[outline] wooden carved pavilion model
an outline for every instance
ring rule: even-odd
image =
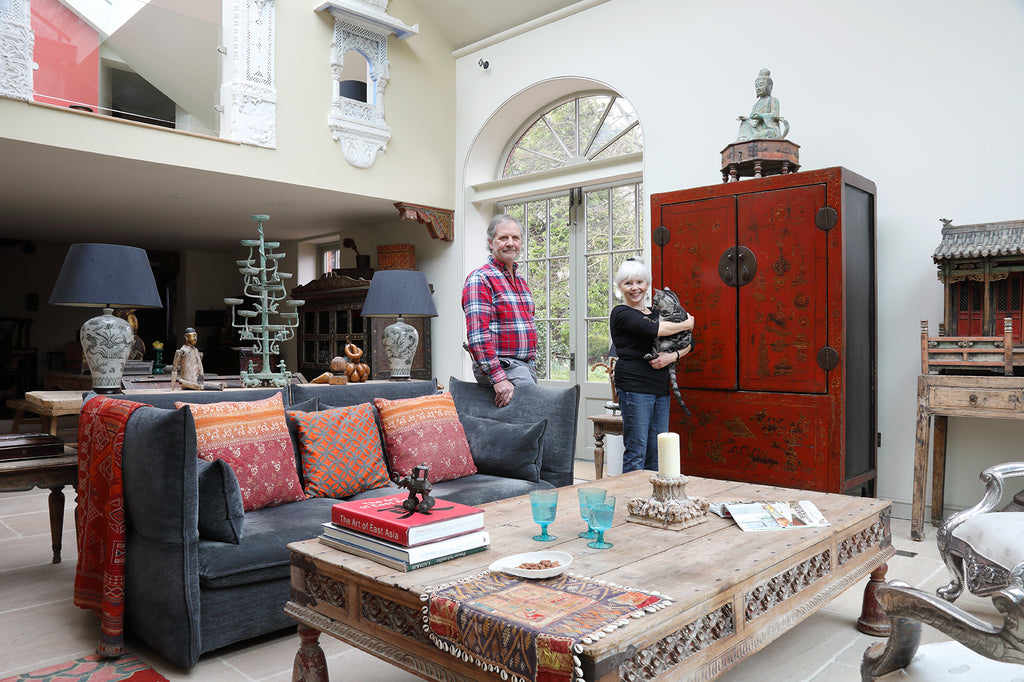
[[[927,322],[922,322],[922,372],[950,370],[987,372],[994,371],[1008,375],[1021,372],[1024,367],[1024,348],[1021,343],[1024,332],[1024,220],[958,225],[943,218],[942,239],[932,256],[938,267],[938,277],[944,286],[944,314],[938,337],[929,337]]]

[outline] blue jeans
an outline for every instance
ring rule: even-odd
[[[670,397],[618,390],[619,407],[622,413],[624,449],[622,473],[643,469],[658,471],[658,434],[669,431]]]

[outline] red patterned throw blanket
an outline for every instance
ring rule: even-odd
[[[600,637],[610,628],[622,627],[632,619],[666,606],[672,602],[663,596],[569,575],[540,580],[525,580],[499,573],[487,573],[429,591],[425,610],[429,636],[437,646],[452,654],[475,662],[484,669],[512,679],[533,682],[571,682],[584,676],[577,656],[581,644]]]
[[[78,557],[74,587],[74,603],[79,607],[93,610],[101,617],[101,633],[97,653],[111,658],[125,654],[123,635],[125,584],[125,518],[123,499],[121,460],[124,432],[129,416],[143,404],[98,396],[84,404],[80,415],[78,439],[78,520],[77,527]]]

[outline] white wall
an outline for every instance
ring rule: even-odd
[[[754,100],[753,81],[759,69],[770,67],[783,115],[793,124],[790,138],[799,145],[804,170],[843,165],[877,183],[879,327],[879,495],[897,502],[894,514],[908,517],[911,492],[920,319],[929,319],[935,329],[942,314],[941,288],[930,256],[940,239],[940,216],[961,224],[1022,217],[1018,191],[1024,172],[1009,153],[1016,114],[1024,110],[1024,94],[1018,86],[1024,67],[1024,3],[1007,0],[867,1],[840,4],[803,0],[786,0],[768,5],[742,0],[726,3],[611,0],[574,16],[460,57],[456,65],[456,187],[467,183],[465,165],[490,117],[520,92],[565,76],[580,76],[606,83],[634,103],[645,132],[645,190],[650,193],[718,183],[721,149],[736,138],[736,115],[748,113]],[[981,497],[976,473],[989,464],[1019,458],[1012,442],[1024,436],[1024,424],[951,419],[948,448],[947,504],[963,508]],[[482,217],[460,188],[456,200],[460,248],[443,254],[447,272],[443,319],[461,313],[453,302],[456,283],[482,259]],[[450,350],[441,359],[435,349],[435,367],[462,375],[461,359]],[[450,349],[460,331],[452,329],[442,342]],[[486,72],[476,65],[481,57],[491,63]]]

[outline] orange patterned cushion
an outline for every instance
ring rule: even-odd
[[[174,404],[178,408],[188,405],[195,421],[199,458],[209,461],[220,459],[226,461],[235,473],[241,490],[244,510],[249,511],[305,499],[298,477],[293,450],[287,428],[281,394],[277,393],[263,400],[204,404],[191,404],[179,401]]]
[[[305,493],[309,497],[343,498],[367,490],[387,485],[389,481],[372,404],[365,403],[354,406],[335,408],[317,412],[287,411],[288,415],[298,426]]]
[[[374,402],[379,412],[383,429],[385,450],[392,472],[400,476],[409,476],[414,465],[429,464],[428,478],[432,483],[460,478],[477,473],[462,424],[459,420],[450,392],[419,397],[392,401],[375,397]]]

